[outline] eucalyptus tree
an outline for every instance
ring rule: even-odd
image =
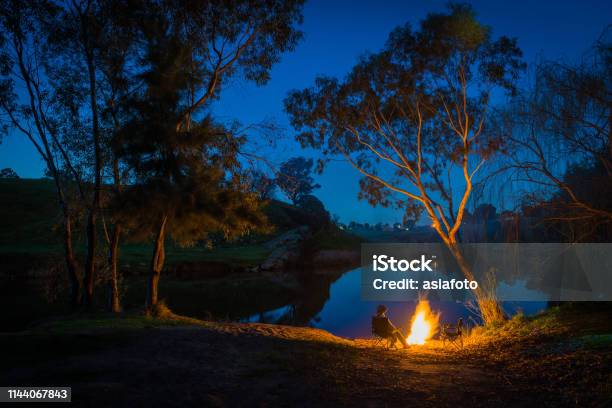
[[[62,135],[62,120],[55,113],[54,87],[47,77],[43,64],[45,50],[47,46],[48,29],[57,23],[61,8],[54,3],[42,0],[27,2],[12,0],[0,1],[0,102],[3,130],[19,133],[29,140],[46,165],[47,173],[53,178],[62,215],[64,255],[71,289],[71,304],[76,307],[81,297],[81,279],[73,245],[73,224],[77,214],[74,190],[79,198],[84,197],[84,189],[80,172]]]
[[[61,128],[62,136],[71,147],[70,151],[74,158],[82,164],[82,177],[87,183],[87,196],[84,205],[87,210],[86,235],[87,247],[83,280],[83,293],[82,302],[85,307],[92,306],[97,267],[96,258],[98,248],[98,217],[101,205],[102,171],[104,166],[103,147],[103,131],[100,118],[100,100],[101,75],[99,68],[100,55],[106,48],[104,33],[110,23],[112,15],[106,10],[112,2],[91,0],[73,0],[60,3],[54,24],[48,26],[44,56],[45,72],[53,86],[53,92],[57,102],[57,115],[61,117]]]
[[[487,115],[493,92],[514,92],[516,80],[523,65],[516,40],[503,36],[493,40],[490,28],[478,22],[470,5],[451,4],[447,13],[431,13],[423,20],[416,31],[407,25],[393,29],[382,51],[364,56],[343,80],[327,77],[318,77],[313,87],[291,92],[284,102],[293,126],[299,131],[296,137],[303,146],[320,149],[327,157],[341,155],[362,175],[360,196],[375,205],[398,206],[412,216],[424,213],[437,233],[454,257],[466,278],[473,279],[473,274],[458,245],[460,229],[477,172],[498,148],[500,142],[487,133]],[[474,291],[485,323],[503,318],[502,312],[490,291],[479,288]]]
[[[138,30],[129,22],[130,4],[121,0],[106,2],[101,12],[107,22],[100,33],[100,42],[105,45],[100,48],[97,63],[98,70],[101,74],[100,101],[100,112],[103,141],[102,145],[105,159],[103,170],[107,184],[114,186],[106,189],[107,193],[102,204],[104,216],[103,225],[108,248],[108,294],[107,310],[117,313],[121,310],[118,261],[121,237],[126,233],[121,221],[120,209],[113,206],[119,202],[125,187],[129,182],[130,169],[121,159],[113,147],[120,135],[122,127],[128,119],[130,107],[128,106],[130,95],[138,89],[140,83],[134,68],[139,57]],[[109,233],[107,228],[107,218],[111,221],[112,229]]]

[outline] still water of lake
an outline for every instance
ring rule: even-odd
[[[379,302],[362,301],[360,297],[360,269],[358,268],[344,273],[330,285],[328,298],[318,311],[314,311],[313,316],[306,321],[300,322],[296,316],[299,312],[299,302],[250,316],[242,321],[257,322],[295,324],[305,324],[323,329],[339,336],[354,338],[370,337],[371,333],[370,321]],[[478,319],[463,302],[433,301],[429,303],[433,311],[441,312],[441,322],[455,322],[461,317],[468,323]],[[406,332],[417,302],[389,302],[385,305],[389,308],[388,315],[394,324]],[[547,302],[503,302],[503,308],[510,316],[520,311],[527,315],[535,314],[547,308]]]

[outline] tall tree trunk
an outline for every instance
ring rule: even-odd
[[[504,314],[502,309],[493,292],[496,288],[487,288],[483,289],[479,283],[478,287],[472,291],[477,301],[482,318],[485,324],[489,324],[504,320]],[[464,257],[456,241],[452,241],[445,244],[456,261],[463,274],[466,279],[475,281],[475,277],[470,267]]]
[[[94,191],[92,203],[89,212],[87,227],[87,241],[88,245],[85,274],[85,288],[84,305],[91,308],[93,304],[93,297],[96,269],[95,261],[96,243],[96,228],[97,214],[100,207],[101,167],[101,153],[97,105],[96,84],[95,69],[93,59],[93,52],[89,46],[89,38],[87,34],[86,19],[83,19],[84,33],[85,53],[89,76],[90,94],[90,100],[92,115],[92,130],[95,160],[94,178]]]
[[[72,220],[70,214],[65,210],[64,217],[64,245],[66,266],[71,287],[70,303],[73,308],[76,308],[79,304],[81,300],[81,283],[77,272],[78,268],[72,245]]]
[[[110,312],[119,313],[121,310],[119,294],[118,275],[117,261],[118,259],[119,244],[121,233],[121,226],[119,223],[115,223],[110,245],[109,256],[109,262],[111,271],[111,275],[109,283],[109,297],[108,308]]]
[[[53,130],[48,126],[41,100],[41,93],[35,82],[32,72],[38,74],[38,66],[34,65],[34,72],[26,61],[28,58],[24,56],[24,40],[23,36],[13,36],[14,51],[17,58],[17,65],[29,97],[29,104],[40,143],[36,139],[32,132],[23,127],[13,115],[9,114],[12,122],[27,136],[46,163],[47,169],[51,172],[57,191],[59,204],[64,217],[64,253],[68,276],[71,286],[71,295],[70,302],[73,307],[77,307],[81,299],[81,291],[82,287],[77,264],[72,245],[72,219],[62,184],[61,176],[56,166],[54,155],[47,136],[47,130],[57,145],[66,164],[73,172],[82,196],[81,186],[79,178],[60,144],[53,135]]]
[[[167,220],[167,216],[165,214],[161,221],[155,243],[153,256],[151,264],[151,268],[147,291],[146,306],[150,312],[158,303],[158,287],[161,271],[162,271],[165,259],[165,232]]]
[[[95,229],[96,225],[96,212],[94,209],[90,209],[86,228],[87,238],[87,254],[85,271],[84,282],[84,288],[83,305],[88,308],[93,307],[93,297],[95,278],[95,271],[96,267],[95,262],[96,240],[96,233]]]
[[[111,272],[111,278],[109,284],[109,296],[108,309],[112,312],[119,313],[121,310],[119,294],[118,273],[118,265],[117,267],[119,246],[121,234],[121,225],[119,221],[115,220],[113,235],[110,242],[109,261]],[[120,195],[121,189],[121,182],[119,170],[119,162],[116,156],[113,159],[113,175],[116,193]]]
[[[81,295],[82,287],[78,272],[78,267],[74,253],[73,245],[72,226],[72,218],[69,206],[66,200],[62,186],[59,173],[52,160],[48,160],[47,164],[53,176],[59,200],[59,204],[63,214],[64,240],[64,253],[68,276],[71,287],[70,302],[72,308],[77,308],[81,301]],[[48,143],[44,142],[49,153]]]

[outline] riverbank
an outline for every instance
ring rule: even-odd
[[[72,386],[73,404],[79,406],[124,406],[167,405],[234,406],[238,405],[279,406],[349,405],[370,406],[603,406],[610,401],[610,367],[612,363],[612,330],[606,314],[596,307],[585,316],[584,311],[555,309],[532,319],[516,318],[502,326],[476,332],[462,351],[442,347],[435,341],[425,346],[414,346],[407,350],[387,350],[373,346],[372,341],[343,339],[318,329],[258,324],[208,322],[171,315],[157,319],[131,315],[120,318],[101,316],[54,320],[26,332],[0,335],[1,377],[11,379],[11,385],[38,384]]]
[[[298,291],[305,292],[303,281],[317,268],[331,268],[336,273],[358,264],[360,239],[340,229],[333,224],[311,226],[305,225],[309,219],[305,210],[284,202],[271,199],[266,208],[266,214],[275,230],[267,235],[251,235],[238,242],[217,242],[211,249],[202,244],[183,248],[169,241],[166,250],[166,263],[160,280],[160,295],[174,308],[184,314],[207,318],[239,320],[287,305],[294,300]],[[52,181],[45,179],[0,179],[0,196],[5,204],[0,210],[0,216],[4,221],[0,229],[0,310],[11,308],[11,312],[0,315],[0,332],[25,329],[33,322],[69,312],[66,304],[69,288],[62,255],[60,217]],[[152,247],[150,243],[133,241],[129,235],[122,238],[119,252],[120,288],[123,308],[130,310],[144,305],[146,280],[149,270]],[[101,248],[94,303],[98,310],[103,310],[107,302],[108,264]],[[290,248],[282,244],[271,246],[267,244],[296,230],[305,230],[304,239],[298,241]],[[79,264],[83,265],[86,250],[82,230],[77,228],[75,232],[75,250]],[[323,301],[326,287],[315,286],[317,305]],[[286,263],[270,259],[274,252],[279,259],[290,259]],[[261,268],[265,263],[273,265]],[[100,236],[105,236],[101,227]]]

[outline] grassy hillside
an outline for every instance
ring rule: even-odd
[[[40,247],[43,244],[52,244],[57,242],[57,236],[56,225],[61,221],[56,192],[53,182],[47,179],[0,179],[0,228],[0,246],[13,246],[26,244]]]
[[[0,210],[0,254],[19,254],[44,255],[61,253],[61,215],[53,182],[49,179],[0,179],[0,199],[2,203]],[[169,264],[184,262],[212,262],[243,266],[255,265],[264,260],[269,253],[261,244],[272,236],[254,236],[236,243],[220,244],[212,250],[199,246],[184,248],[168,244],[168,260]],[[302,209],[273,199],[266,209],[266,213],[277,234],[305,224],[308,218]],[[357,248],[361,240],[338,229],[334,226],[329,226],[317,233],[314,238],[314,246],[318,249],[336,249]],[[136,266],[148,264],[151,251],[150,244],[127,242],[121,246],[121,263]],[[75,226],[75,236],[77,252],[81,254],[85,251],[81,228]]]

